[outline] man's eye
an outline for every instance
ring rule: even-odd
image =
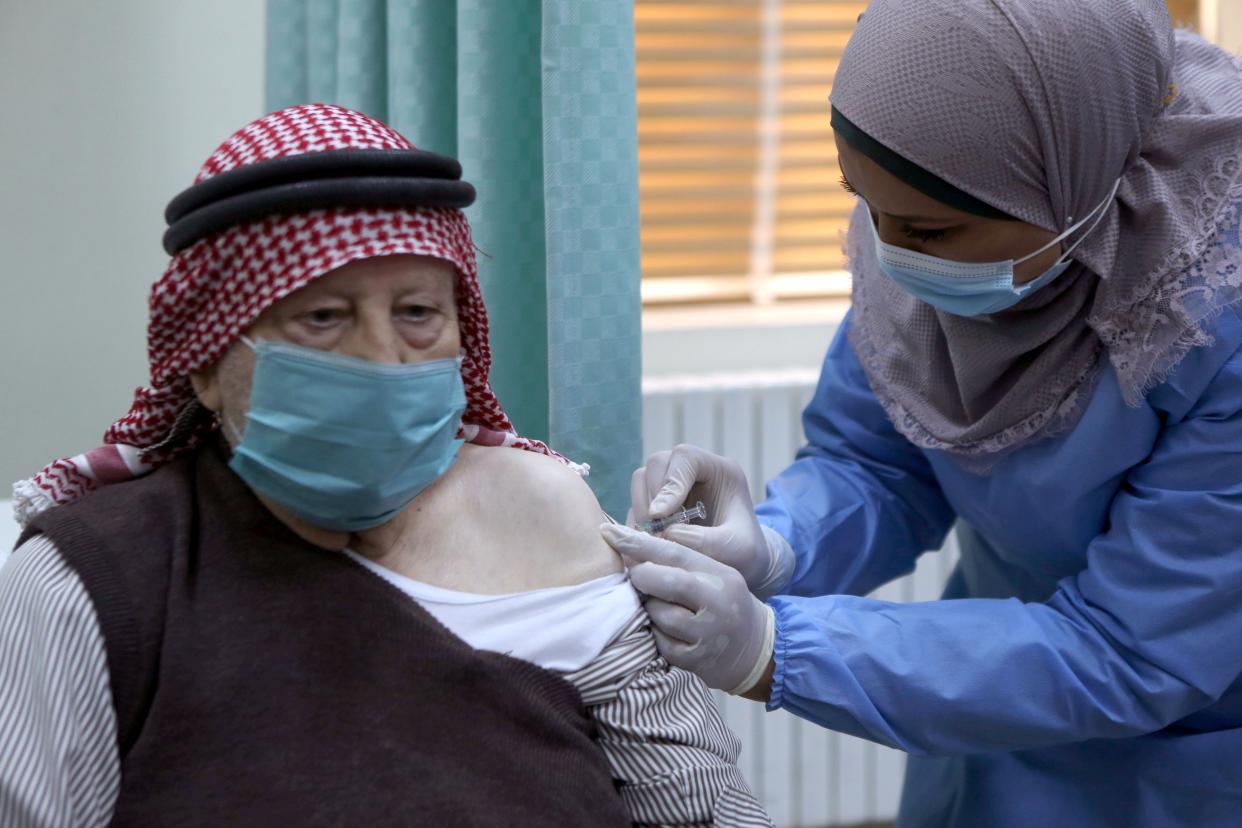
[[[423,321],[427,319],[434,313],[434,309],[428,306],[420,305],[409,305],[401,308],[399,313],[402,318],[411,321]]]
[[[308,323],[313,326],[320,327],[328,326],[340,321],[345,315],[344,311],[338,309],[326,308],[322,308],[312,310],[304,314],[302,318]]]
[[[948,232],[944,229],[930,230],[923,230],[907,227],[903,229],[904,234],[909,238],[922,241],[935,241],[942,240]]]

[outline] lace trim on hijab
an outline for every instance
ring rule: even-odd
[[[1076,425],[1090,400],[1100,373],[1102,346],[1098,346],[1095,355],[1077,375],[1069,380],[1065,395],[1052,405],[1037,411],[1019,422],[991,436],[973,442],[951,443],[937,438],[920,423],[917,417],[891,394],[884,383],[870,382],[874,395],[899,433],[919,448],[950,453],[961,468],[975,474],[988,474],[1001,460],[1035,440],[1049,438],[1068,432]],[[883,360],[864,325],[851,325],[847,334],[856,355],[870,376],[881,375]],[[849,259],[854,260],[851,249]]]
[[[1192,205],[1182,205],[1194,211],[1196,231],[1187,245],[1174,251],[1141,282],[1140,297],[1129,296],[1131,305],[1093,314],[1087,322],[1099,335],[1117,372],[1125,401],[1137,407],[1149,392],[1165,382],[1191,350],[1214,343],[1206,326],[1224,310],[1242,299],[1242,141],[1233,152],[1217,159],[1197,176],[1200,192]]]
[[[951,453],[959,466],[969,473],[986,474],[1005,458],[1033,441],[1051,438],[1068,432],[1076,425],[1086,408],[1099,376],[1100,360],[1096,359],[1081,373],[1068,390],[1065,398],[1050,408],[1037,412],[1026,419],[997,434],[972,443],[956,444],[940,440],[929,433],[907,409],[891,396],[877,389],[875,396],[898,431],[919,448]],[[874,350],[852,327],[848,335],[860,360],[874,359]]]

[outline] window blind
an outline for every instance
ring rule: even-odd
[[[852,202],[839,188],[827,99],[835,67],[865,2],[822,0],[636,0],[636,45],[644,304],[745,300],[763,302],[786,297],[840,295],[848,291],[840,240]]]
[[[1175,25],[1197,27],[1199,23],[1199,0],[1168,0],[1170,15]]]

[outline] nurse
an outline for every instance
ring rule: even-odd
[[[876,0],[861,19],[834,81],[831,112],[843,185],[859,197],[846,241],[854,285],[852,310],[827,355],[817,391],[804,416],[807,444],[754,509],[738,464],[688,445],[655,455],[634,475],[633,518],[644,521],[702,499],[711,526],[673,526],[661,539],[609,528],[605,536],[629,559],[667,659],[719,687],[910,754],[899,826],[1236,826],[1242,823],[1242,241],[1242,70],[1237,59],[1188,32],[1173,32],[1161,0]],[[938,547],[956,522],[963,555],[941,601],[901,606],[859,597],[912,569],[919,554]]]

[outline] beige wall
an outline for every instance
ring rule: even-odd
[[[1203,31],[1210,36],[1215,36],[1216,42],[1235,53],[1242,54],[1242,0],[1202,0],[1201,13],[1206,18],[1203,22]]]
[[[146,369],[144,335],[147,289],[168,261],[160,246],[163,207],[170,197],[189,184],[203,158],[232,131],[263,112],[263,1],[255,0],[0,0],[0,323],[0,500],[8,496],[8,482],[30,473],[55,456],[95,446],[105,427],[126,410],[134,387],[144,382]]]

